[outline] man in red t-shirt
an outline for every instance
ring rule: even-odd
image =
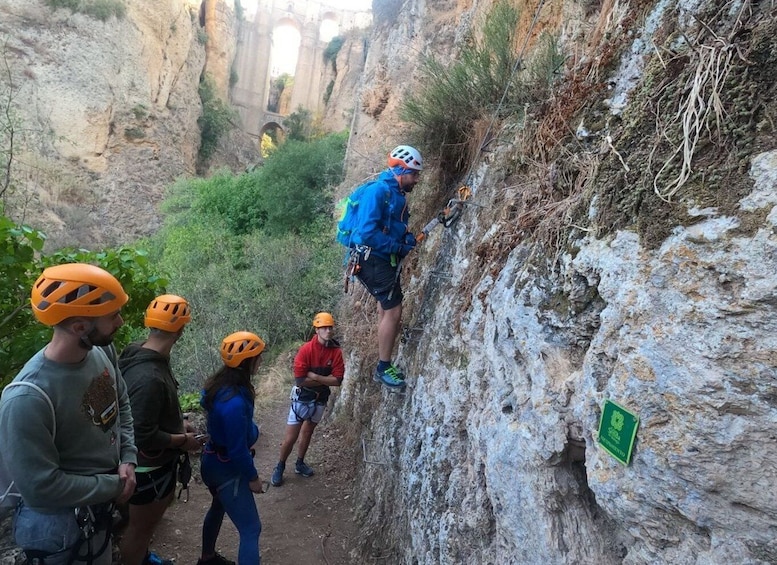
[[[291,395],[291,405],[287,420],[286,433],[280,449],[279,461],[275,468],[271,480],[273,487],[282,485],[286,461],[299,437],[298,455],[294,472],[308,478],[315,472],[303,461],[308,448],[315,428],[322,418],[330,395],[330,386],[341,386],[345,369],[340,345],[332,338],[334,330],[334,318],[328,312],[319,312],[314,318],[312,324],[315,330],[315,335],[299,349],[294,361],[294,371],[295,383]]]

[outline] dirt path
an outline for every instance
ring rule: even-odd
[[[351,505],[352,469],[344,468],[343,461],[353,461],[352,457],[343,455],[342,450],[348,448],[328,414],[316,429],[306,461],[317,473],[307,479],[292,472],[297,449],[290,455],[282,487],[270,487],[267,493],[255,496],[262,523],[260,546],[263,565],[342,565],[354,563],[348,555],[353,546],[355,530]],[[152,543],[152,550],[164,557],[174,559],[177,565],[195,565],[200,556],[202,520],[210,503],[210,496],[199,476],[199,459],[194,460],[194,472],[188,503],[176,501],[167,511]],[[255,417],[261,429],[256,458],[260,478],[268,482],[276,463],[289,407],[287,396],[274,399],[257,409]],[[232,560],[237,561],[238,533],[226,517],[217,544],[218,552]]]

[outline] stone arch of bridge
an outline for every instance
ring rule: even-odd
[[[287,115],[301,107],[315,114],[322,111],[326,104],[324,97],[329,77],[324,55],[329,40],[350,30],[367,27],[371,18],[369,12],[342,10],[333,6],[332,0],[257,0],[257,7],[246,12],[246,18],[239,23],[237,48],[232,68],[239,79],[229,92],[232,104],[238,111],[246,132],[253,136],[261,133],[257,129],[278,120],[268,119],[267,114]],[[297,61],[289,75],[294,77],[293,84],[282,97],[276,94],[279,87],[271,59],[272,52],[277,39],[274,35],[282,23],[296,30],[300,37],[297,53]],[[272,108],[268,111],[271,95],[273,102]]]
[[[271,120],[264,123],[259,130],[259,135],[260,145],[264,134],[268,134],[274,141],[279,142],[283,141],[286,136],[286,131],[282,122],[282,120]]]
[[[324,42],[327,43],[335,37],[339,35],[340,27],[340,17],[334,11],[327,11],[322,14],[321,21],[319,25],[319,39]]]
[[[302,45],[302,35],[304,28],[301,21],[292,15],[285,15],[273,23],[272,30],[272,50],[270,54],[270,78],[276,77],[282,74],[295,75]]]

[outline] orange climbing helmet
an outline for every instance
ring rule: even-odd
[[[423,167],[421,154],[415,148],[405,145],[399,145],[390,152],[388,158],[388,166],[393,167],[398,166],[403,168],[417,171],[421,171]]]
[[[154,299],[149,305],[145,313],[145,326],[148,328],[153,328],[173,333],[177,332],[185,325],[191,321],[191,310],[187,301],[183,298],[177,295],[165,294]]]
[[[223,339],[220,350],[221,356],[225,365],[232,368],[236,368],[246,359],[258,356],[265,350],[265,343],[258,335],[245,331],[240,331],[231,334]]]
[[[93,265],[81,263],[71,263],[46,268],[32,287],[31,296],[31,304],[35,317],[42,323],[49,326],[55,326],[67,318],[79,316],[88,317],[100,317],[120,310],[128,301],[128,296],[117,279],[104,269]]]
[[[334,327],[335,323],[333,316],[327,312],[321,312],[316,314],[313,320],[312,324],[314,328],[329,327]]]

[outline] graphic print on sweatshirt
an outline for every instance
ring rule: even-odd
[[[81,405],[84,413],[90,420],[92,424],[99,427],[103,431],[107,431],[111,429],[116,421],[118,416],[118,405],[116,391],[113,378],[106,367],[100,375],[94,378],[84,394]]]

